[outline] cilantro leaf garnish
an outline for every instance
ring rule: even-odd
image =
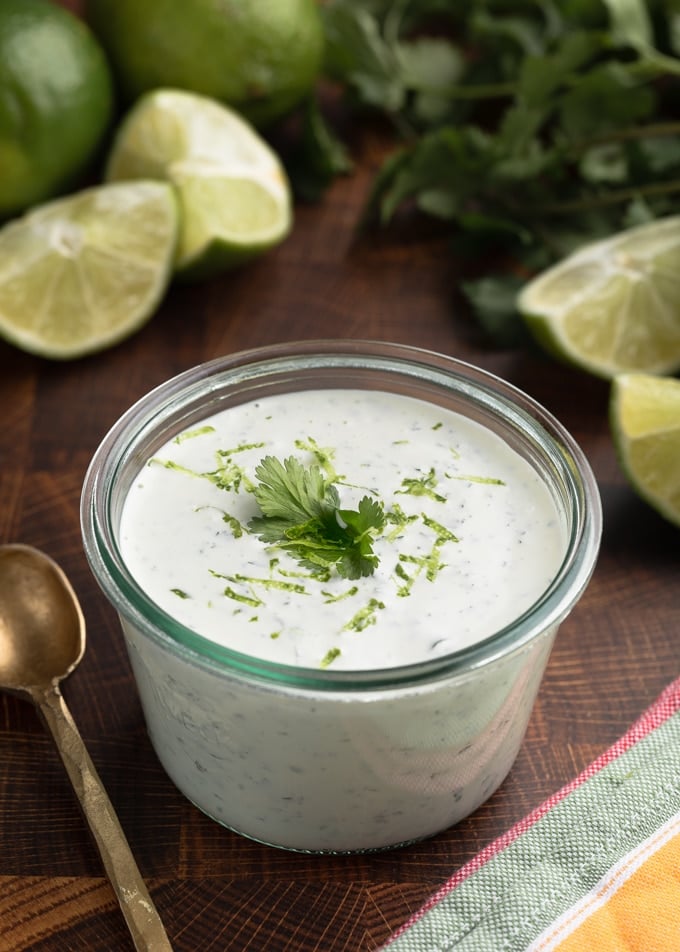
[[[335,568],[340,576],[350,579],[371,575],[379,562],[373,551],[373,542],[384,526],[385,518],[382,504],[366,495],[361,499],[356,510],[341,508],[338,490],[316,463],[306,466],[293,456],[283,461],[268,455],[256,467],[255,474],[260,483],[252,490],[263,515],[251,519],[247,527],[262,540],[287,551],[303,565],[313,568]]]

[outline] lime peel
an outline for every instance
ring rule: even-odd
[[[633,488],[644,500],[675,525],[680,526],[680,379],[643,374],[622,374],[613,379],[610,403],[610,424],[614,442],[622,469]]]

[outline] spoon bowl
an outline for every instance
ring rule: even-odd
[[[33,548],[17,544],[0,547],[0,688],[17,693],[32,693],[49,684],[56,684],[71,673],[83,657],[85,646],[85,622],[74,591],[61,568],[47,556]]]
[[[172,952],[169,940],[137,866],[114,810],[61,694],[59,683],[76,668],[85,650],[85,621],[75,593],[61,568],[43,552],[26,545],[13,544],[0,546],[0,690],[30,697],[51,733],[91,831],[138,952]]]

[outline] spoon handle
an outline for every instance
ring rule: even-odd
[[[115,892],[137,952],[173,952],[163,925],[143,880],[113,807],[60,691],[56,685],[34,696],[38,707],[51,733],[98,848],[107,874]]]

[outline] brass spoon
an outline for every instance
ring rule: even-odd
[[[168,937],[145,885],[113,808],[60,691],[59,682],[75,669],[85,651],[85,623],[77,598],[64,573],[54,561],[38,550],[26,545],[13,544],[0,546],[0,688],[29,698],[37,707],[51,733],[99,850],[105,867],[138,952],[172,952]]]

